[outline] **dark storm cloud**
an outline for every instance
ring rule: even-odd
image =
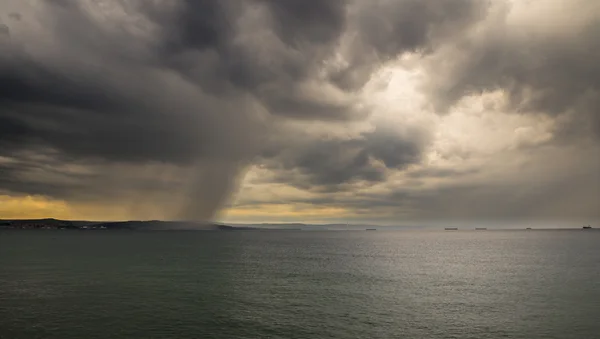
[[[67,9],[56,14],[61,20],[54,33],[66,39],[60,41],[58,56],[65,60],[30,55],[17,48],[2,56],[0,67],[1,108],[0,117],[6,124],[18,127],[18,133],[8,133],[9,137],[19,137],[22,148],[42,146],[51,147],[71,155],[81,157],[97,157],[108,160],[143,162],[148,161],[164,161],[187,164],[198,158],[214,156],[225,151],[235,154],[240,145],[233,145],[238,137],[245,138],[243,131],[226,136],[215,132],[222,128],[227,129],[233,118],[242,123],[247,122],[244,113],[233,112],[234,104],[220,102],[228,97],[214,98],[149,63],[140,63],[149,51],[145,48],[115,51],[105,48],[114,45],[119,46],[129,38],[125,34],[113,37],[85,15],[74,2],[61,2]],[[81,40],[91,36],[99,42],[80,45]],[[209,147],[212,142],[223,148],[215,151]],[[71,35],[63,32],[75,28],[79,31]],[[89,48],[79,56],[76,51],[81,48]],[[56,9],[50,8],[48,13],[56,13]],[[230,98],[230,103],[238,101],[234,98]]]
[[[105,178],[96,180],[63,180],[50,173],[48,162],[55,159],[36,159],[38,173],[47,175],[46,180],[38,180],[39,176],[21,174],[32,173],[30,165],[23,161],[19,154],[52,150],[58,157],[71,158],[91,168],[97,168],[96,163],[126,163],[144,166],[162,162],[195,168],[196,175],[189,176],[190,183],[211,182],[195,192],[185,192],[200,205],[213,207],[200,209],[196,214],[185,208],[175,217],[200,219],[211,217],[215,207],[229,192],[230,184],[256,139],[251,136],[261,130],[252,116],[252,102],[226,93],[218,98],[184,80],[174,72],[157,66],[158,54],[155,41],[136,40],[136,32],[126,29],[113,31],[109,24],[91,16],[79,1],[44,2],[41,8],[47,21],[39,22],[47,30],[40,32],[41,40],[46,33],[54,39],[40,41],[44,48],[37,48],[35,39],[16,28],[17,33],[4,40],[0,55],[0,138],[0,155],[10,160],[0,162],[3,173],[2,189],[20,193],[50,195],[57,198],[80,199],[91,193],[107,198],[114,196],[110,190],[119,191],[126,187],[144,196],[149,190],[140,189],[135,177],[112,171],[104,173]],[[123,184],[111,179],[111,174],[135,181]],[[25,19],[14,25],[32,24]],[[204,175],[213,178],[200,180]],[[84,185],[87,193],[79,186]]]
[[[93,178],[88,175],[77,175],[73,173],[66,173],[56,168],[66,159],[51,157],[34,157],[30,154],[18,153],[11,156],[9,161],[5,159],[0,159],[0,188],[5,191],[20,194],[42,194],[67,198],[71,196],[81,197],[81,190],[86,190],[90,188],[85,184]],[[52,178],[52,181],[45,180],[40,176],[46,176]],[[72,182],[65,184],[66,178]]]
[[[181,16],[172,19],[182,23],[168,29],[170,40],[166,41],[163,52],[164,61],[207,91],[220,94],[225,91],[240,91],[249,93],[261,101],[273,115],[300,119],[347,120],[365,116],[354,111],[351,102],[331,102],[306,93],[311,91],[315,92],[326,83],[317,79],[323,61],[331,56],[344,29],[346,1],[329,1],[310,3],[299,1],[274,1],[258,0],[249,2],[227,1],[188,1],[181,9]],[[240,19],[246,12],[260,10],[262,23],[246,32],[246,28],[240,27]]]
[[[252,93],[275,115],[297,119],[348,120],[364,117],[364,113],[357,112],[352,102],[326,101],[306,93],[307,86],[316,91],[321,87],[330,84],[345,90],[356,90],[364,85],[375,68],[403,53],[432,48],[437,40],[465,29],[468,25],[485,16],[486,2],[461,0],[439,1],[377,1],[373,4],[348,1],[329,1],[309,2],[297,0],[260,0],[244,2],[242,1],[185,1],[179,16],[171,19],[180,24],[167,26],[168,38],[164,46],[165,62],[210,92],[238,89]],[[261,9],[263,25],[250,27],[257,32],[246,32],[239,25],[239,18],[251,11]],[[344,36],[349,37],[349,49],[342,54],[348,61],[343,65],[326,66],[326,61],[334,59]]]
[[[401,170],[420,161],[422,153],[428,142],[428,136],[426,132],[417,130],[402,134],[388,128],[381,126],[372,131],[364,133],[352,139],[306,139],[299,136],[288,136],[288,141],[274,145],[270,151],[263,154],[263,164],[277,172],[276,181],[289,184],[304,189],[312,189],[320,191],[338,191],[352,188],[350,184],[361,182],[375,183],[384,181],[387,177],[387,172],[392,169]]]
[[[409,0],[399,1],[380,0],[365,5],[364,12],[359,14],[360,36],[374,48],[381,55],[385,58],[394,58],[399,51],[416,51],[434,48],[440,39],[451,37],[469,27],[472,23],[485,17],[489,1],[458,0],[432,1]]]
[[[179,20],[180,24],[174,27],[174,41],[180,43],[182,48],[209,49],[216,48],[225,43],[231,36],[234,22],[232,18],[228,18],[225,6],[233,1],[201,0],[198,1],[190,0],[183,1],[184,6],[181,10]],[[231,19],[233,22],[227,22]]]
[[[126,4],[128,10],[144,17],[158,33],[151,41],[141,40],[125,26],[118,30],[111,30],[111,22],[96,20],[86,8],[94,4],[62,0],[44,2],[40,7],[45,19],[41,24],[55,42],[49,51],[27,52],[26,46],[37,43],[14,34],[0,57],[0,110],[2,154],[8,155],[20,150],[51,148],[70,157],[144,163],[154,161],[188,164],[230,154],[236,164],[247,152],[247,146],[256,142],[250,135],[257,133],[256,120],[247,111],[250,97],[256,99],[273,114],[297,119],[344,120],[362,118],[367,113],[357,109],[342,85],[336,100],[319,97],[322,87],[332,86],[320,74],[324,60],[333,57],[343,35],[353,28],[360,34],[343,72],[373,68],[384,59],[429,45],[430,38],[437,36],[441,26],[461,26],[473,20],[475,9],[481,7],[478,1],[418,2],[413,1],[379,2],[349,28],[349,10],[365,5],[346,1],[221,1],[213,0],[166,2],[132,2]],[[371,144],[335,143],[315,147],[323,151],[301,150],[297,165],[305,172],[316,171],[317,182],[342,182],[356,178],[381,181],[381,173],[368,164],[372,159],[381,160],[388,167],[398,168],[419,158],[419,149],[409,141],[397,142],[384,136],[372,135],[367,138]],[[240,19],[252,9],[262,13],[254,27],[264,30],[268,38],[246,41]],[[339,156],[319,165],[323,152],[328,149]],[[14,20],[14,25],[26,25],[28,20]],[[371,58],[372,52],[383,55],[382,59]],[[35,16],[19,14],[25,19],[34,20]],[[381,27],[377,14],[386,22]],[[9,26],[3,24],[3,31],[9,32]],[[369,79],[363,76],[359,86]]]
[[[1,101],[4,105],[17,104],[37,104],[82,109],[106,110],[118,108],[119,94],[108,84],[101,83],[100,79],[89,79],[90,74],[69,74],[59,70],[50,69],[32,60],[11,60],[0,65],[0,85]]]
[[[334,43],[344,31],[345,27],[347,5],[351,2],[346,0],[310,2],[295,0],[259,0],[259,2],[264,2],[269,6],[275,23],[274,28],[281,40],[288,45],[299,47],[301,48],[302,44],[327,44]]]
[[[141,192],[182,190],[188,198],[178,217],[209,218],[227,198],[244,169],[257,152],[278,181],[311,191],[351,190],[352,185],[383,183],[391,171],[402,171],[420,162],[432,136],[419,130],[408,134],[383,125],[355,137],[305,137],[269,130],[282,121],[319,121],[326,124],[356,122],[367,117],[370,111],[357,103],[357,95],[375,70],[409,52],[438,62],[427,69],[432,80],[425,91],[442,112],[466,95],[503,88],[509,95],[511,109],[559,116],[570,112],[579,119],[561,129],[566,134],[579,133],[581,123],[600,132],[599,122],[600,50],[598,23],[590,23],[577,32],[558,37],[529,35],[515,36],[503,22],[488,28],[488,36],[471,35],[473,27],[486,19],[492,1],[476,0],[399,0],[347,1],[265,0],[205,0],[104,2],[112,6],[123,6],[127,10],[105,11],[91,2],[47,0],[32,14],[25,10],[0,24],[0,155],[11,161],[0,161],[0,189],[29,194],[43,194],[70,199],[94,191],[106,198],[112,184]],[[158,163],[195,169],[197,175],[174,182],[159,177],[154,186],[145,179],[127,185],[106,179],[109,175],[134,180],[133,170],[125,175],[116,170],[86,174],[70,173],[56,162],[100,170],[114,163],[142,167]],[[440,206],[443,202],[403,190],[395,196],[363,197],[362,202],[345,201],[358,209],[392,204]],[[465,174],[458,170],[422,171],[412,179],[457,177]],[[493,201],[494,197],[466,189],[456,189],[457,195]],[[54,154],[42,159],[22,156],[49,150]],[[23,29],[38,17],[42,28],[35,34],[35,28]],[[264,139],[276,134],[266,151],[260,153]],[[32,180],[38,172],[48,176],[43,180]],[[122,20],[115,13],[136,15]],[[456,46],[452,54],[444,55],[448,46]],[[313,201],[320,204],[330,201],[323,197]]]

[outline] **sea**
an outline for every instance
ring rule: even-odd
[[[600,339],[600,232],[595,230],[411,231],[119,231],[9,230],[0,232],[0,339],[58,338],[451,338],[561,338]]]

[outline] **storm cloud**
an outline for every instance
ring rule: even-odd
[[[385,200],[385,205],[406,206],[441,217],[448,212],[450,189],[439,183],[442,178],[480,187],[496,187],[481,184],[490,150],[469,150],[444,124],[461,112],[465,99],[501,92],[501,105],[484,104],[481,112],[465,117],[479,123],[530,124],[518,127],[519,147],[576,147],[596,150],[600,134],[599,102],[600,69],[595,61],[600,55],[599,6],[593,1],[579,0],[572,6],[563,1],[537,2],[527,5],[512,1],[463,0],[429,1],[408,0],[340,1],[262,0],[92,1],[5,1],[0,7],[0,191],[10,195],[40,195],[68,201],[115,202],[130,207],[136,216],[159,208],[163,218],[210,220],[232,197],[248,172],[268,173],[258,182],[287,186],[322,197],[311,196],[312,205],[352,207],[362,211]],[[417,80],[393,92],[384,73],[393,68],[420,74]],[[545,9],[551,18],[565,9],[574,14],[551,25],[527,12]],[[404,97],[386,106],[377,101],[375,80],[390,97]],[[465,203],[477,195],[493,206],[496,198],[464,189],[458,194]],[[403,193],[416,180],[425,182],[421,192],[417,185],[400,195],[375,190],[387,185]],[[344,195],[357,190],[372,190],[360,200],[345,200]],[[424,192],[434,194],[439,187],[440,199],[416,199]],[[431,164],[441,160],[453,162],[440,169]],[[538,132],[533,118],[550,127]],[[246,197],[239,195],[240,206],[254,198]],[[499,136],[485,147],[502,144]],[[503,213],[518,214],[506,208]],[[512,130],[501,126],[494,130]]]
[[[300,134],[295,136],[288,134],[286,141],[279,137],[276,144],[267,149],[257,161],[264,167],[271,168],[278,172],[273,181],[287,184],[308,190],[335,191],[352,190],[354,183],[372,183],[385,181],[389,172],[393,170],[402,170],[409,166],[420,162],[422,154],[430,138],[426,130],[414,129],[403,131],[380,125],[372,129],[347,138],[319,138]]]
[[[480,23],[479,30],[460,37],[431,58],[431,69],[437,76],[430,79],[429,88],[435,103],[443,111],[464,96],[488,91],[503,90],[507,95],[507,109],[520,114],[539,113],[555,116],[568,116],[569,125],[561,126],[560,133],[582,133],[588,129],[600,136],[600,100],[600,67],[595,60],[600,57],[600,28],[598,21],[600,6],[594,1],[579,0],[575,1],[540,1],[523,4],[516,2],[505,4],[500,3],[487,21]],[[451,59],[455,62],[445,63],[442,59]]]

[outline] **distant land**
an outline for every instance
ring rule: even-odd
[[[266,223],[256,224],[234,224],[212,223],[189,222],[183,221],[165,221],[155,220],[143,221],[139,220],[121,221],[96,221],[74,220],[62,220],[51,218],[43,219],[0,219],[0,229],[62,229],[85,230],[221,230],[225,231],[238,230],[321,230],[360,229],[364,230],[365,228],[374,229],[374,226],[366,225],[331,224],[313,225],[298,223],[284,223],[270,224]]]
[[[302,224],[271,224],[249,225],[228,225],[220,223],[208,223],[177,221],[164,221],[156,220],[142,221],[138,220],[120,221],[97,221],[75,220],[62,220],[51,218],[45,218],[43,219],[0,219],[0,229],[35,229],[44,230],[59,229],[82,230],[150,230],[154,231],[167,230],[220,230],[224,231],[243,230],[298,230],[312,227]]]
[[[225,231],[272,230],[290,231],[297,230],[311,231],[324,230],[367,230],[371,231],[378,230],[451,230],[455,231],[466,230],[489,230],[485,227],[474,227],[465,225],[460,227],[444,227],[439,225],[417,226],[379,226],[367,224],[314,224],[292,223],[255,223],[251,224],[225,223],[210,223],[178,221],[171,221],[151,220],[145,221],[139,220],[117,221],[62,220],[51,218],[43,219],[0,219],[0,229],[61,229],[84,230],[144,230],[153,231],[186,230],[208,231],[215,230]],[[571,225],[571,227],[535,227],[534,229],[579,229],[583,227]],[[510,229],[532,229],[529,227],[499,227],[495,230]],[[599,229],[588,225],[583,229]]]
[[[143,221],[129,220],[131,221],[113,221],[109,222],[99,221],[90,221],[62,220],[50,218],[44,219],[24,219],[0,220],[0,229],[66,229],[89,230],[218,230],[239,229],[239,227],[233,227],[225,225],[212,223],[202,223],[173,221],[161,221],[157,220]],[[249,227],[247,229],[253,229]]]

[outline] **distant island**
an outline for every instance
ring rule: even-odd
[[[50,218],[44,219],[27,219],[5,220],[0,220],[0,229],[26,229],[51,230],[55,229],[76,230],[252,230],[257,229],[252,227],[237,227],[211,223],[188,222],[180,221],[162,221],[158,220],[142,221],[131,220],[129,221],[114,221],[110,222],[96,221],[82,221],[62,220]]]
[[[84,221],[62,220],[51,218],[43,219],[22,219],[0,220],[0,229],[41,230],[114,230],[159,231],[175,230],[232,231],[280,230],[284,231],[302,230],[303,224],[275,224],[243,225],[228,225],[217,223],[210,223],[179,221],[166,221],[156,220],[142,221],[138,220],[122,221]]]
[[[0,219],[0,229],[45,230],[116,230],[157,231],[177,230],[226,231],[257,231],[264,230],[291,231],[346,230],[377,230],[374,225],[333,224],[276,223],[237,224],[233,223],[229,224],[208,222],[206,223],[199,222],[177,221],[148,220],[108,221],[64,220],[50,218],[42,219]]]

